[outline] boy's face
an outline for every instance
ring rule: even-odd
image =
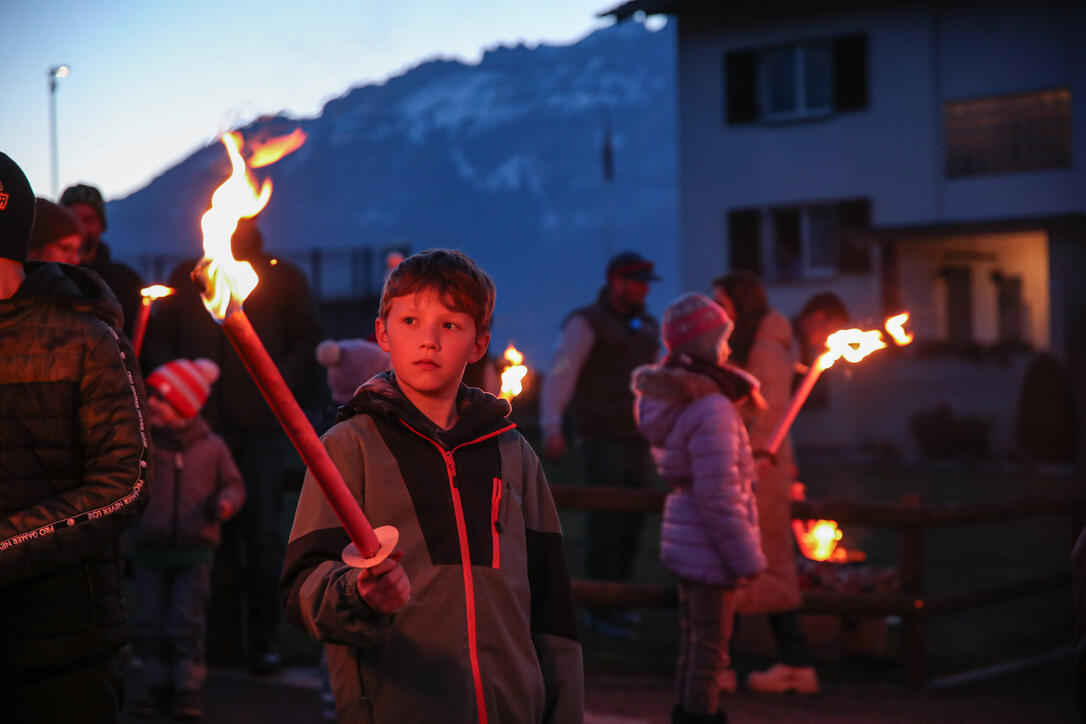
[[[391,301],[387,318],[376,319],[376,339],[381,348],[390,354],[392,367],[398,382],[409,398],[417,395],[434,400],[454,399],[467,364],[479,360],[486,351],[490,337],[489,332],[477,333],[472,315],[450,309],[434,291],[424,289],[416,293],[395,297]]]

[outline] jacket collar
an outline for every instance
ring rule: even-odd
[[[198,414],[179,428],[152,427],[152,435],[156,446],[173,450],[183,450],[210,433],[210,428],[206,421]]]
[[[456,424],[448,430],[442,430],[414,406],[398,386],[394,372],[390,370],[375,376],[360,387],[351,401],[339,409],[336,422],[342,421],[361,413],[401,422],[450,449],[501,429],[512,424],[508,417],[512,409],[508,402],[476,388],[460,384],[456,402],[459,418]]]
[[[0,302],[0,314],[7,308],[15,308],[28,304],[46,301],[70,306],[81,312],[93,315],[103,320],[115,329],[121,329],[123,316],[121,307],[114,294],[99,275],[85,268],[52,262],[28,262],[24,265],[26,277],[16,292],[8,299]]]

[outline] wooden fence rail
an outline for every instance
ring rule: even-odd
[[[1056,517],[1069,516],[1072,526],[1086,518],[1086,496],[1080,488],[1072,487],[1064,495],[993,503],[925,503],[919,495],[909,495],[896,502],[871,502],[838,500],[796,501],[791,506],[795,519],[831,519],[840,523],[898,529],[900,554],[898,567],[902,590],[895,594],[848,594],[817,591],[804,592],[802,612],[875,616],[897,615],[903,619],[901,661],[906,684],[919,688],[927,681],[925,619],[930,615],[951,613],[1065,586],[1070,582],[1069,570],[1047,573],[1018,580],[954,592],[926,595],[924,584],[924,531],[933,527],[976,524],[1044,516]],[[635,491],[619,488],[554,485],[551,490],[558,508],[565,509],[641,513],[660,513],[667,493],[659,491]],[[577,603],[616,606],[676,607],[678,598],[674,587],[662,585],[578,580],[572,582]]]

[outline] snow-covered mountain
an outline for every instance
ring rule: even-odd
[[[499,291],[493,342],[498,353],[510,338],[529,355],[529,363],[545,364],[563,316],[572,308],[595,298],[609,254],[633,248],[655,259],[665,280],[655,287],[649,302],[657,313],[678,292],[678,247],[674,27],[652,32],[633,22],[597,31],[570,46],[502,47],[487,52],[476,66],[448,60],[429,60],[383,83],[359,87],[326,104],[320,116],[311,119],[267,118],[240,129],[245,137],[288,132],[299,124],[309,137],[303,148],[255,175],[273,179],[274,193],[260,220],[268,249],[297,260],[316,247],[325,251],[406,243],[413,251],[434,246],[463,248],[493,275]],[[196,152],[131,196],[109,203],[110,240],[115,256],[147,269],[146,255],[198,256],[200,245],[199,217],[207,207],[211,192],[229,173],[225,150],[217,143]],[[601,154],[608,126],[613,140],[614,180],[605,182]],[[360,320],[359,334],[368,333],[371,320]]]

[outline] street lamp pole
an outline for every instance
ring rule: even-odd
[[[51,142],[52,180],[52,193],[55,199],[58,192],[58,152],[55,93],[58,79],[66,77],[70,71],[69,66],[62,64],[53,67],[48,71],[50,98],[50,120]]]

